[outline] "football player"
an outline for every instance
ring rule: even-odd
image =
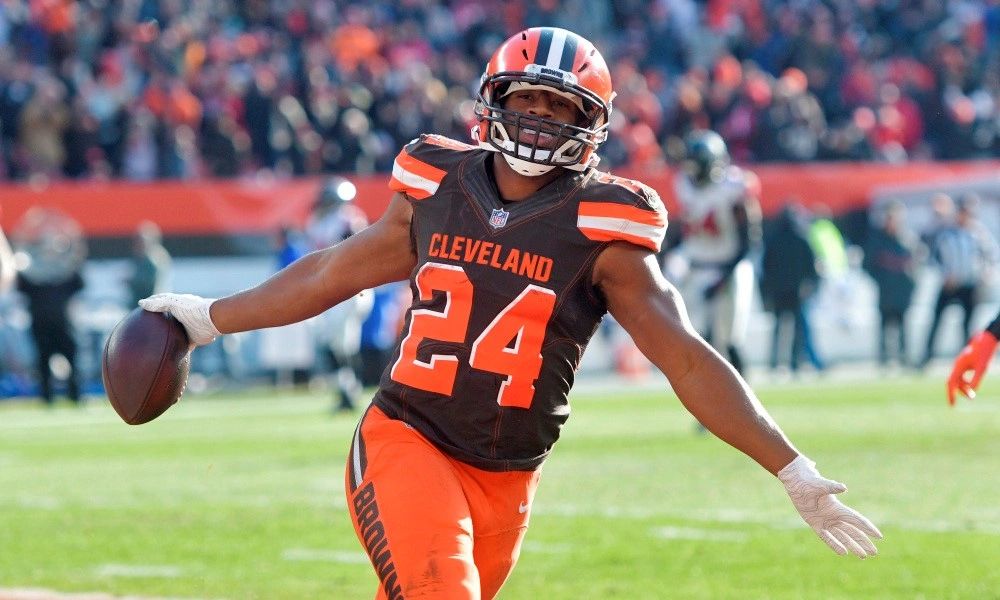
[[[368,226],[368,221],[363,211],[353,203],[356,193],[356,186],[344,177],[333,176],[323,183],[305,230],[306,236],[314,249],[322,249],[340,242]]]
[[[334,392],[334,412],[355,412],[362,389],[360,374],[360,350],[361,328],[371,309],[372,303],[371,294],[358,294],[324,312],[317,321],[317,336],[321,352],[329,362],[332,375]],[[320,250],[339,243],[367,227],[369,222],[363,211],[354,204],[357,186],[341,176],[333,176],[326,180],[322,185],[305,230],[306,236],[314,250]]]
[[[16,262],[9,242],[5,233],[0,228],[0,294],[3,294],[13,288],[17,277],[16,266]]]
[[[948,404],[955,406],[956,391],[971,399],[975,397],[978,387],[990,364],[995,352],[1000,334],[1000,314],[998,314],[988,327],[973,336],[956,358],[946,385]]]
[[[314,315],[364,289],[408,277],[413,297],[400,342],[354,435],[345,475],[348,506],[358,536],[381,580],[376,598],[478,599],[495,597],[518,558],[542,467],[569,415],[568,395],[583,351],[605,313],[611,312],[655,365],[663,371],[684,405],[717,436],[744,452],[780,479],[803,519],[838,553],[876,554],[871,538],[882,535],[867,519],[834,498],[847,488],[824,477],[788,440],[737,373],[691,328],[678,294],[662,276],[655,256],[666,231],[666,212],[656,193],[646,185],[596,171],[596,150],[605,139],[614,91],[604,58],[588,40],[563,29],[546,27],[523,30],[503,43],[490,60],[481,81],[472,146],[435,135],[421,135],[398,153],[389,185],[396,193],[378,222],[332,248],[311,254],[255,288],[216,300],[187,295],[161,295],[141,301],[144,309],[174,313],[200,345],[223,333],[285,324]]]
[[[685,260],[686,272],[680,287],[685,300],[700,331],[712,344],[742,375],[744,366],[741,350],[745,340],[752,300],[755,275],[749,255],[759,237],[760,223],[758,200],[759,182],[753,173],[731,164],[726,144],[716,132],[697,129],[686,136],[684,159],[675,180],[676,196],[681,207],[682,235],[678,251]]]

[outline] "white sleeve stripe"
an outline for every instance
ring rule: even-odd
[[[393,167],[393,177],[402,183],[412,188],[419,189],[425,191],[431,195],[435,194],[439,186],[438,183],[406,170],[396,162]]]
[[[578,216],[578,227],[582,229],[592,229],[615,233],[622,233],[651,240],[658,245],[663,241],[666,231],[666,226],[649,225],[621,218],[585,216]]]

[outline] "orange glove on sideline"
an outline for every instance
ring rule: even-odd
[[[977,388],[989,365],[996,349],[998,341],[996,337],[988,331],[982,331],[972,337],[956,358],[954,362],[952,371],[947,382],[947,395],[949,404],[954,406],[956,390],[971,399],[975,397]],[[969,371],[973,372],[971,379],[965,377]]]

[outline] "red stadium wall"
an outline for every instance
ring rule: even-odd
[[[805,206],[827,205],[835,215],[868,207],[873,191],[884,186],[943,183],[970,178],[1000,175],[1000,160],[971,162],[935,163],[911,163],[900,165],[889,165],[874,163],[849,163],[769,164],[754,165],[750,168],[759,176],[761,184],[761,205],[765,216],[772,216],[791,198],[796,198]],[[676,207],[670,173],[646,174],[637,171],[619,170],[617,174],[642,180],[658,191],[670,210]]]
[[[270,234],[283,224],[301,225],[305,223],[321,181],[318,177],[282,181],[255,179],[215,181],[138,183],[129,182],[85,183],[62,182],[40,187],[16,184],[0,184],[0,203],[3,229],[10,231],[26,211],[35,205],[58,209],[76,219],[89,237],[114,237],[131,235],[142,220],[149,220],[158,224],[166,235]],[[825,204],[836,214],[867,207],[874,190],[886,185],[942,183],[977,177],[996,176],[1000,171],[1000,160],[957,163],[915,163],[900,165],[834,163],[830,164],[786,165],[769,164],[752,167],[761,179],[762,205],[765,215],[771,215],[792,196],[808,206]],[[390,197],[386,175],[352,179],[358,187],[357,204],[373,218],[381,214]],[[648,173],[621,168],[616,174],[639,179],[657,189],[670,209],[676,208],[670,171]]]

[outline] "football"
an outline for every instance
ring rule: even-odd
[[[119,416],[130,425],[144,424],[158,417],[179,399],[187,382],[190,366],[189,340],[182,324],[168,314],[147,311],[136,307],[113,328],[104,348],[102,360],[102,375],[107,396]]]

